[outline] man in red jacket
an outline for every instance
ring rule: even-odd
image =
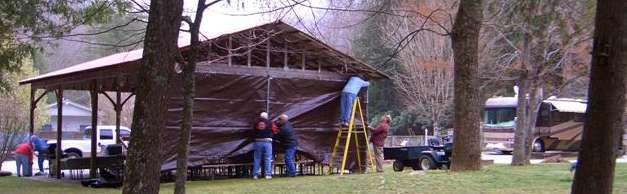
[[[376,171],[379,172],[383,172],[383,160],[384,162],[383,153],[383,147],[386,139],[388,135],[389,127],[391,121],[391,117],[390,115],[386,115],[384,116],[383,116],[377,128],[376,128],[371,131],[372,135],[371,134],[370,142],[372,142],[374,150],[375,161],[376,165]]]
[[[15,153],[15,157],[18,177],[22,176],[31,176],[32,172],[31,170],[33,158],[33,149],[30,141],[19,145],[17,146]]]

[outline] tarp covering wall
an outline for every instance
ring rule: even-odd
[[[270,79],[270,94],[268,95],[268,77],[235,75],[211,74],[197,75],[197,83],[192,134],[190,143],[189,166],[195,166],[204,164],[227,163],[243,163],[252,162],[252,154],[253,146],[251,136],[252,121],[258,117],[258,112],[265,111],[268,96],[270,97],[270,117],[275,118],[284,113],[289,115],[299,138],[299,153],[319,162],[329,159],[337,132],[335,125],[339,114],[339,94],[346,81],[332,81],[297,79]],[[176,149],[182,117],[182,88],[176,88],[169,103],[167,127],[163,144],[163,152],[164,162],[161,170],[175,169],[176,165]],[[274,146],[276,152],[281,152],[280,146]]]

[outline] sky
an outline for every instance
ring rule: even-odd
[[[201,28],[201,32],[208,37],[214,37],[224,33],[233,32],[241,30],[258,25],[274,21],[278,19],[294,21],[296,15],[301,18],[306,22],[312,20],[317,15],[317,11],[311,9],[303,6],[294,6],[293,11],[286,9],[276,12],[265,14],[254,14],[268,10],[273,10],[279,7],[284,7],[290,3],[294,4],[292,0],[279,0],[264,2],[260,0],[231,0],[231,5],[224,1],[216,4],[207,9],[204,13]],[[194,19],[197,0],[185,0],[183,15]],[[324,6],[324,0],[309,0],[305,3],[316,6]],[[180,41],[189,40],[189,33],[182,32]],[[282,14],[286,12],[288,14]]]

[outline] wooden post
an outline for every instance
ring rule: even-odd
[[[59,179],[61,178],[61,160],[63,153],[61,148],[62,146],[62,126],[63,104],[63,89],[59,86],[57,93],[57,136],[55,164],[56,169],[55,170],[56,178]]]
[[[35,90],[31,84],[30,101],[30,123],[29,130],[31,135],[35,134],[34,133],[34,126],[35,112],[36,104],[35,100],[36,88]]]
[[[267,40],[266,49],[266,67],[269,68],[270,68],[270,45],[271,47],[270,39]]]
[[[252,49],[251,45],[252,45],[251,43],[253,38],[251,37],[253,36],[252,31],[251,31],[249,35],[247,45],[248,43],[247,56],[247,66],[250,67],[251,67],[251,57]]]
[[[284,70],[288,70],[289,69],[288,64],[288,48],[286,43],[284,46],[284,64],[283,68]]]
[[[116,144],[121,144],[122,142],[121,138],[120,137],[120,133],[121,117],[121,113],[123,105],[121,101],[121,93],[119,89],[119,87],[116,92],[116,102],[114,106],[114,107],[116,114],[116,127],[115,131],[117,135],[116,140]]]
[[[227,61],[228,59],[228,66],[231,66],[232,64],[232,37],[230,36],[228,36],[228,43],[227,47],[228,55]]]
[[[90,165],[90,177],[92,178],[96,178],[96,173],[97,171],[95,161],[96,163],[97,151],[97,127],[98,121],[97,123],[98,117],[97,119],[98,113],[98,94],[96,86],[97,82],[94,82],[90,91],[91,101],[91,142]]]
[[[305,53],[302,54],[301,69],[304,70],[306,69],[306,57]]]

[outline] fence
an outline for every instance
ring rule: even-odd
[[[425,136],[423,135],[417,135],[413,136],[389,136],[386,138],[384,147],[393,147],[412,146],[420,146],[425,145]],[[427,138],[430,138],[434,136],[432,136],[427,136]]]

